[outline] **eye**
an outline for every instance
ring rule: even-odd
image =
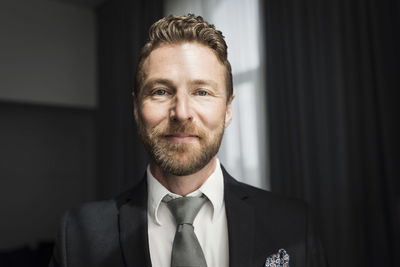
[[[207,92],[203,90],[199,90],[198,92],[197,90],[197,94],[200,96],[205,96],[209,94]]]
[[[163,89],[159,89],[155,91],[154,92],[153,94],[161,96],[166,94],[167,92],[167,91]]]

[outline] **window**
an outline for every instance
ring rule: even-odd
[[[263,55],[259,46],[263,40],[260,27],[261,23],[259,13],[259,0],[169,0],[165,0],[165,14],[183,15],[189,13],[203,16],[209,22],[215,24],[217,29],[222,30],[228,45],[228,57],[232,65],[235,99],[233,103],[233,120],[231,125],[227,128],[219,154],[219,158],[230,174],[239,180],[258,187],[269,189],[269,162],[267,157],[266,104],[265,88],[263,78]]]

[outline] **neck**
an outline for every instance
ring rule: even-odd
[[[195,173],[189,175],[183,176],[178,176],[166,173],[163,172],[154,162],[150,162],[150,168],[151,172],[156,179],[166,188],[171,192],[183,196],[185,196],[201,187],[211,174],[215,171],[217,159],[215,155],[209,163],[200,170]]]

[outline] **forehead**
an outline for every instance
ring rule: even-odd
[[[152,50],[147,58],[143,64],[148,64],[152,59],[162,57],[167,57],[172,54],[184,54],[193,56],[198,55],[207,56],[207,60],[213,60],[219,61],[217,56],[212,49],[205,45],[195,41],[191,42],[167,43],[162,43]]]
[[[224,82],[224,65],[219,60],[212,49],[202,44],[194,42],[185,42],[187,43],[171,44],[163,44],[153,50],[143,63],[143,71],[145,75],[145,80],[154,78],[156,76],[159,78],[200,79],[214,79],[218,82]]]

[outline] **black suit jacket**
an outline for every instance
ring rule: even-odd
[[[306,205],[302,202],[281,197],[276,195],[236,181],[222,167],[224,176],[224,195],[228,225],[229,243],[229,267],[263,267],[267,257],[278,252],[282,247],[290,255],[290,267],[326,266],[320,247],[315,244],[311,229]],[[64,215],[50,266],[77,267],[88,267],[93,266],[116,267],[120,266],[133,267],[151,267],[148,241],[147,222],[147,184],[145,178],[141,183],[129,191],[112,200],[87,204],[79,208],[68,212]]]

